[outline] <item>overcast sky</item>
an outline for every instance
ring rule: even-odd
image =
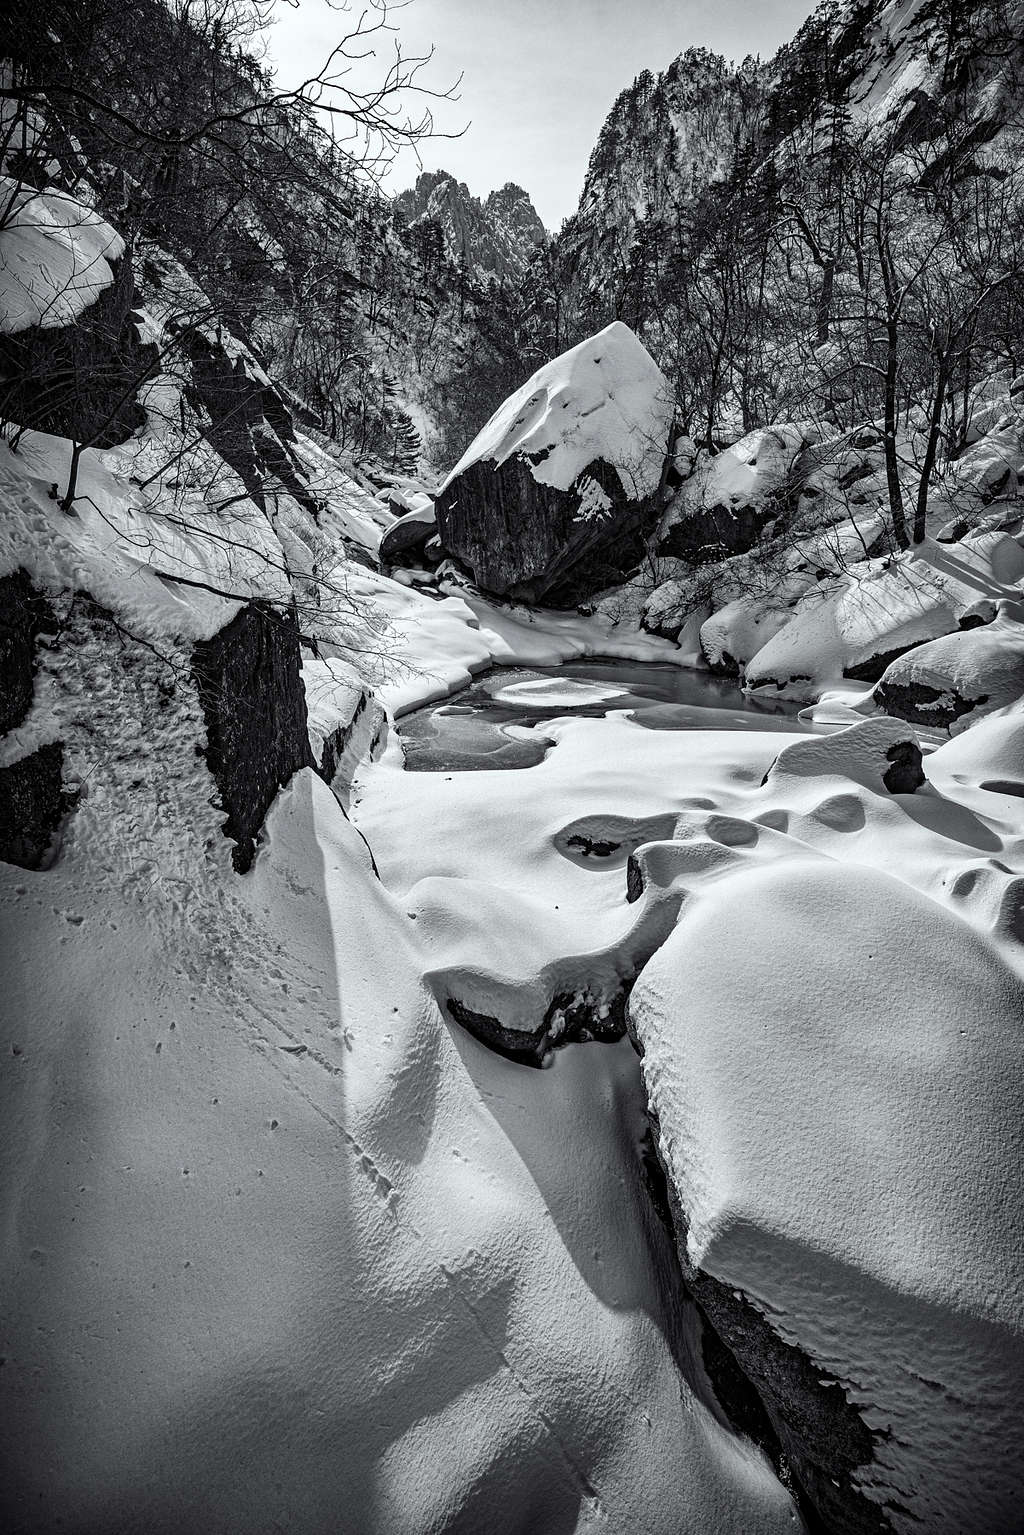
[[[479,197],[511,180],[526,188],[546,225],[554,230],[576,207],[590,152],[613,100],[644,67],[659,73],[688,45],[704,45],[737,61],[750,54],[768,57],[791,36],[813,8],[813,0],[414,0],[394,15],[406,53],[436,48],[429,79],[441,88],[463,73],[459,104],[440,103],[437,125],[451,132],[470,122],[462,139],[426,141],[420,150],[425,169],[450,169]],[[270,37],[270,56],[284,85],[315,70],[339,36],[344,20],[322,0],[299,0],[294,8],[282,5]],[[395,192],[413,183],[418,168],[411,156],[401,162],[386,185]]]

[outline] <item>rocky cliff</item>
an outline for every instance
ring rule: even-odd
[[[501,282],[523,278],[534,252],[545,236],[545,228],[526,191],[511,181],[482,200],[472,195],[466,185],[444,170],[420,173],[414,187],[397,195],[393,204],[412,230],[438,226],[448,258],[466,268],[480,282],[493,277]]]

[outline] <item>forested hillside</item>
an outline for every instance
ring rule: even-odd
[[[396,151],[430,129],[426,119],[404,115],[404,94],[418,67],[404,64],[377,89],[354,96],[328,84],[337,59],[311,85],[284,90],[260,60],[273,5],[144,1],[138,6],[65,0],[41,30],[28,6],[18,6],[6,47],[11,57],[4,86],[9,220],[22,188],[87,189],[85,202],[116,227],[127,248],[120,284],[124,314],[162,292],[161,256],[180,262],[192,294],[172,299],[178,351],[188,352],[194,329],[219,324],[253,351],[270,376],[348,456],[395,470],[442,462],[457,445],[446,440],[480,424],[518,366],[507,321],[515,307],[502,277],[458,264],[430,221],[410,222],[379,188],[379,177]],[[110,398],[131,388],[133,339],[119,334],[108,381]],[[73,379],[63,406],[49,382],[45,423],[59,425],[62,410],[80,409],[81,379]],[[346,46],[356,50],[368,43],[358,30]],[[23,421],[24,409],[12,400],[6,414]],[[38,359],[27,371],[52,373],[48,363]]]
[[[708,446],[778,420],[810,419],[836,430],[883,419],[889,443],[920,424],[916,455],[919,483],[927,487],[941,440],[955,454],[967,441],[975,391],[995,375],[1007,383],[1020,368],[1019,341],[1024,298],[1022,33],[1020,7],[1005,0],[840,3],[827,0],[770,63],[733,65],[700,51],[683,54],[660,77],[645,73],[619,98],[594,150],[579,208],[560,234],[547,270],[547,332],[551,350],[618,317],[637,330],[672,379],[683,430]]]

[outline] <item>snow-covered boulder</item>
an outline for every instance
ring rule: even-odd
[[[131,258],[119,233],[93,209],[54,188],[39,193],[0,175],[0,206],[10,209],[0,229],[0,375],[4,380],[4,416],[15,423],[106,447],[123,441],[144,422],[144,412],[136,400],[137,389],[157,365],[157,347],[140,335]]]
[[[775,790],[784,789],[788,781],[841,777],[859,784],[875,793],[912,793],[925,783],[920,745],[914,732],[894,719],[877,717],[867,719],[834,735],[800,739],[783,748],[765,776],[765,783]]]
[[[808,578],[791,578],[769,595],[737,598],[721,607],[702,624],[700,631],[701,651],[712,670],[734,675],[743,669],[751,658],[777,633],[788,623],[793,613],[786,603],[787,594],[792,602],[811,583]]]
[[[663,477],[673,412],[672,392],[662,372],[627,326],[615,323],[544,366],[491,417],[443,484],[435,504],[442,547],[489,593],[557,607],[571,606],[617,581],[641,559]]]
[[[811,426],[786,424],[752,431],[719,454],[705,458],[672,499],[663,516],[658,533],[658,553],[698,563],[749,550],[764,527],[789,505],[784,492],[798,457],[817,436]]]
[[[976,782],[981,789],[1024,797],[1024,708],[1017,707],[983,719],[941,745],[929,756],[929,773],[935,779],[934,768],[957,783]]]
[[[40,192],[0,175],[0,200],[5,211],[0,237],[0,333],[13,334],[30,328],[59,329],[73,323],[114,281],[114,266],[124,254],[124,240],[97,212],[54,186]]]
[[[806,844],[750,823],[712,815],[685,843],[685,896],[678,928],[642,972],[629,1005],[672,1198],[682,1268],[714,1331],[756,1389],[792,1470],[829,1532],[905,1529],[996,1535],[1017,1526],[1024,1464],[1018,1409],[1024,1360],[1024,1198],[1019,1129],[1024,1100],[1024,988],[989,939],[898,878],[811,852]]]
[[[436,535],[436,522],[433,499],[426,495],[417,498],[417,503],[401,514],[383,534],[379,549],[379,558],[382,565],[394,566],[403,564],[412,556],[422,554],[427,543]]]
[[[746,665],[746,689],[765,689],[808,700],[818,697],[824,686],[845,676],[876,683],[891,661],[906,650],[956,630],[963,620],[986,616],[977,604],[1013,594],[1024,573],[1024,553],[1016,541],[1002,533],[974,534],[952,548],[928,540],[896,561],[874,560],[857,563],[833,579],[812,586],[794,607],[790,621],[762,646]]]
[[[875,696],[888,713],[921,724],[964,728],[974,718],[1013,703],[1024,695],[1024,602],[1000,601],[996,616],[990,624],[953,633],[917,647],[892,662],[875,688]]]

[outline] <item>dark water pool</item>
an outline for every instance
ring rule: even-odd
[[[718,729],[791,731],[805,728],[796,718],[799,705],[780,702],[771,710],[746,698],[733,680],[666,664],[589,660],[548,668],[494,668],[460,693],[407,714],[397,724],[405,750],[408,771],[461,771],[524,768],[541,761],[552,742],[539,727],[547,720],[569,716],[601,716],[614,711],[631,711],[639,725],[655,730],[695,730]]]

